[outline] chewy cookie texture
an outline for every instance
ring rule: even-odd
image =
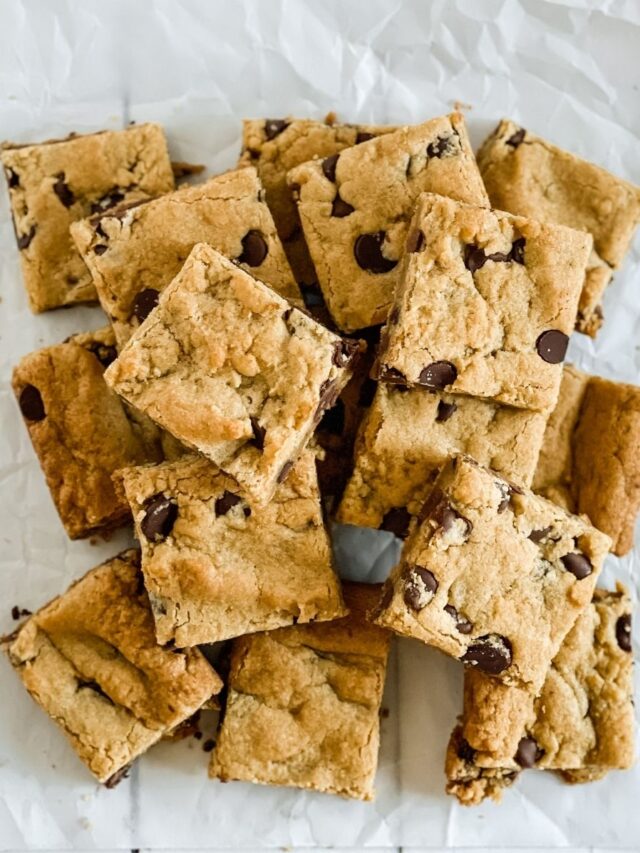
[[[157,124],[144,124],[117,131],[108,131],[80,136],[73,134],[66,139],[30,145],[4,144],[0,149],[0,158],[5,172],[25,285],[32,311],[36,312],[97,299],[89,271],[70,239],[69,228],[72,223],[92,214],[97,214],[121,202],[131,202],[168,192],[174,189],[174,179],[163,129]]]
[[[191,448],[199,450],[239,482],[255,503],[265,505],[286,476],[326,410],[332,406],[351,375],[351,363],[359,349],[358,342],[339,338],[208,246],[197,244],[180,273],[163,293],[158,306],[138,330],[105,375],[109,384],[122,396]]]
[[[25,356],[13,371],[13,390],[58,512],[68,534],[73,539],[112,529],[130,521],[130,511],[122,490],[112,482],[112,474],[119,468],[161,460],[162,452],[155,427],[136,416],[106,384],[103,377],[105,369],[116,357],[114,334],[110,328],[73,336],[63,343],[42,349]]]
[[[210,768],[210,775],[223,781],[232,780],[306,788],[364,800],[372,800],[379,742],[379,717],[389,645],[389,633],[367,622],[366,613],[376,600],[380,588],[361,584],[344,584],[344,595],[350,613],[340,620],[314,625],[302,625],[244,637],[234,641],[225,710]]]
[[[345,613],[338,578],[333,569],[330,539],[323,523],[313,451],[305,450],[284,483],[279,485],[272,500],[262,510],[250,506],[242,496],[235,481],[202,456],[189,455],[172,463],[125,470],[122,475],[142,548],[142,568],[154,616],[158,643],[173,641],[179,647],[220,641],[249,633],[298,623],[339,618]]]
[[[587,782],[602,778],[609,770],[630,768],[634,757],[633,665],[631,642],[631,602],[624,588],[620,586],[615,592],[597,589],[592,602],[581,614],[551,664],[541,691],[536,697],[521,689],[507,686],[476,670],[466,670],[462,724],[452,737],[447,756],[447,790],[465,804],[475,804],[487,797],[500,800],[503,788],[512,783],[520,771],[531,767],[558,770],[567,782]]]
[[[305,237],[328,309],[336,325],[346,333],[385,322],[397,282],[398,264],[404,250],[408,225],[417,197],[423,192],[439,193],[465,202],[488,205],[488,200],[470,145],[462,115],[455,113],[414,126],[401,128],[342,151],[339,155],[306,163],[290,171],[287,179],[296,199]]]
[[[198,649],[166,650],[156,645],[151,612],[140,574],[138,551],[131,550],[123,553],[91,571],[59,597],[30,617],[3,645],[12,665],[33,698],[64,731],[79,757],[99,780],[111,786],[119,780],[133,760],[191,716],[222,688],[222,682]]]
[[[640,218],[640,189],[601,168],[562,149],[508,120],[503,120],[478,152],[478,164],[492,204],[499,209],[551,223],[557,223],[589,232],[593,236],[594,248],[586,272],[580,300],[576,328],[594,337],[603,321],[601,299],[614,269],[621,266]]]
[[[263,198],[264,192],[254,168],[226,172],[202,184],[184,188],[145,204],[118,207],[115,211],[78,222],[71,228],[74,240],[93,277],[101,304],[113,324],[119,347],[123,345],[156,305],[160,293],[178,273],[196,242],[208,243],[229,258],[236,261],[283,296],[295,301],[300,295],[289,267],[272,218]]]
[[[545,410],[555,405],[562,373],[561,365],[575,321],[577,303],[592,242],[590,235],[559,226],[549,225],[425,193],[418,202],[407,242],[407,252],[399,269],[395,302],[382,336],[377,375],[380,380],[478,396],[521,408]]]
[[[458,456],[444,467],[420,514],[420,523],[405,542],[399,564],[388,579],[376,616],[377,623],[406,636],[417,638],[505,682],[535,693],[540,689],[551,661],[568,631],[590,600],[611,540],[576,516],[485,469],[468,457]]]

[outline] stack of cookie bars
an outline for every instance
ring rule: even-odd
[[[154,123],[33,145],[4,145],[1,151],[28,297],[34,313],[98,299],[110,323],[24,357],[14,370],[14,392],[62,522],[73,540],[133,523],[139,544],[92,570],[3,639],[8,658],[31,695],[63,729],[98,781],[113,786],[149,746],[188,727],[203,708],[220,708],[220,721],[209,769],[213,778],[302,787],[368,800],[373,797],[386,664],[392,633],[424,642],[465,663],[464,706],[446,751],[447,791],[467,805],[496,798],[527,768],[555,769],[569,782],[590,782],[633,761],[631,606],[627,590],[595,587],[606,555],[629,552],[640,501],[640,389],[562,366],[572,331],[594,336],[603,322],[602,292],[623,260],[640,217],[640,189],[504,120],[473,157],[463,117],[455,112],[412,127],[359,126],[295,119],[246,121],[238,168],[176,189],[176,182],[199,169],[170,161],[163,130]],[[341,523],[383,529],[404,540],[399,562],[384,585],[340,582],[332,557],[329,517]]]

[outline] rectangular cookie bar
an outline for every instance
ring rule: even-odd
[[[288,181],[296,199],[305,237],[328,309],[337,326],[344,331],[349,332],[384,322],[391,304],[398,277],[398,263],[404,251],[408,225],[417,197],[426,190],[475,204],[488,204],[488,199],[471,149],[462,115],[454,113],[414,126],[401,128],[352,147],[323,160],[314,160],[289,171]]]
[[[249,505],[233,480],[221,472],[216,466],[200,455],[186,455],[176,462],[124,470],[122,474],[142,549],[142,568],[153,611],[158,643],[173,641],[179,647],[220,641],[248,633],[309,621],[333,619],[345,614],[338,579],[333,567],[331,546],[322,516],[313,451],[305,450],[284,483],[279,486],[271,502],[261,510]]]
[[[564,225],[592,233],[595,247],[588,265],[580,299],[576,329],[594,337],[603,320],[601,304],[603,293],[612,276],[612,270],[621,266],[640,218],[640,188],[613,175],[604,169],[559,148],[508,120],[503,120],[483,144],[478,154],[478,163],[492,204],[499,209],[515,214]]]
[[[407,534],[411,516],[417,516],[441,466],[454,454],[465,453],[507,478],[529,487],[534,474],[547,420],[542,413],[513,408],[477,398],[440,392],[427,393],[423,389],[380,383],[361,425],[356,444],[354,466],[336,516],[339,522],[389,530],[401,536]]]
[[[565,366],[558,403],[548,423],[534,480],[534,489],[574,512],[586,514],[597,528],[610,536],[613,542],[612,549],[616,555],[625,555],[633,546],[635,522],[640,508],[640,387],[586,374],[571,366]]]
[[[332,406],[351,375],[351,364],[360,344],[339,338],[209,246],[198,244],[147,320],[138,329],[104,376],[117,392],[185,444],[203,453],[239,482],[256,504],[266,504],[308,441],[323,412]]]
[[[380,587],[346,583],[343,590],[350,614],[340,620],[311,625],[299,625],[234,640],[225,711],[210,764],[210,775],[223,781],[237,780],[310,789],[365,800],[373,800],[379,741],[379,717],[389,646],[389,633],[367,622],[366,613],[377,597]]]
[[[343,149],[396,129],[392,127],[342,124],[336,123],[330,114],[324,122],[308,119],[274,119],[244,120],[242,148],[238,166],[255,166],[266,193],[266,201],[271,211],[295,277],[300,285],[309,309],[313,312],[321,298],[314,267],[305,242],[295,202],[287,183],[287,172],[307,161],[335,156]]]
[[[543,410],[552,408],[557,398],[569,335],[574,328],[577,304],[592,241],[588,234],[556,225],[550,225],[425,193],[418,202],[407,243],[407,253],[400,266],[394,305],[382,336],[377,374],[381,380],[488,398],[516,407]]]
[[[633,666],[631,639],[631,602],[625,588],[619,585],[615,593],[597,588],[592,602],[581,614],[551,664],[540,694],[536,697],[518,687],[509,687],[476,670],[466,670],[462,724],[450,748],[447,764],[448,790],[463,802],[477,803],[487,796],[499,799],[503,786],[511,783],[523,768],[559,770],[567,782],[587,782],[602,778],[609,770],[630,768],[634,757]]]
[[[78,248],[93,277],[101,304],[114,326],[120,349],[157,303],[159,294],[179,272],[194,245],[201,242],[210,244],[226,256],[236,261],[283,296],[295,300],[300,294],[288,264],[270,212],[263,199],[264,192],[254,169],[243,169],[224,173],[202,184],[186,187],[162,198],[132,207],[123,206],[109,213],[77,223],[71,230]]]
[[[151,611],[141,580],[138,551],[128,550],[92,570],[60,596],[35,613],[2,643],[11,663],[31,696],[62,729],[79,757],[99,781],[111,787],[121,779],[132,761],[187,719],[222,689],[222,682],[198,649],[166,650],[156,644]]]
[[[157,124],[142,124],[119,131],[107,131],[36,144],[18,145],[7,143],[0,147],[0,157],[8,183],[10,201],[25,285],[31,309],[36,313],[71,304],[96,300],[96,292],[89,273],[68,233],[72,223],[89,215],[98,213],[120,202],[131,202],[174,190],[174,179],[163,129]]]
[[[122,490],[112,483],[112,475],[118,468],[162,460],[162,451],[155,426],[137,418],[103,380],[104,369],[116,358],[114,331],[108,328],[72,336],[65,342],[36,351],[24,357],[13,371],[13,389],[57,510],[69,536],[73,539],[86,537],[97,532],[112,529],[130,520],[130,510]]]
[[[582,610],[588,605],[611,541],[579,517],[483,468],[469,457],[457,456],[444,467],[420,514],[420,522],[404,544],[399,564],[389,578],[376,615],[376,622],[401,634],[419,639],[508,684],[539,692],[552,659]]]

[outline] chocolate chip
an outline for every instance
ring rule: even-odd
[[[325,158],[322,162],[322,169],[323,173],[328,180],[335,183],[336,177],[336,170],[339,154],[335,154]]]
[[[405,576],[403,597],[406,605],[417,612],[425,608],[437,591],[439,584],[433,573],[429,570],[419,565],[412,565]]]
[[[379,232],[360,235],[356,240],[354,246],[354,255],[358,264],[362,269],[375,274],[384,274],[394,269],[398,262],[387,258],[382,253],[382,245],[386,236],[384,230]]]
[[[464,524],[464,529],[463,534],[465,538],[469,537],[473,529],[473,525],[471,521],[456,511],[449,501],[445,494],[438,489],[434,489],[422,508],[419,518],[423,521],[429,518],[433,521],[447,533],[461,520]]]
[[[355,208],[340,197],[339,193],[337,193],[333,201],[331,215],[337,218],[343,218],[350,215],[354,210]]]
[[[520,127],[510,138],[505,141],[505,144],[511,146],[515,149],[524,141],[526,130]]]
[[[453,135],[446,136],[441,136],[427,146],[426,152],[429,157],[441,158],[444,156],[449,156],[456,153],[457,149],[455,144]]]
[[[345,426],[345,406],[343,401],[338,399],[333,407],[325,411],[319,424],[318,429],[322,431],[330,433],[334,435],[343,435]]]
[[[407,386],[407,378],[397,369],[383,364],[378,368],[377,375],[380,380],[388,383]]]
[[[456,753],[459,758],[467,763],[474,763],[476,755],[476,750],[472,748],[466,739],[461,738],[457,746]]]
[[[65,182],[65,173],[61,172],[56,176],[57,180],[53,185],[53,190],[61,202],[65,207],[70,208],[75,202],[75,197],[73,193]]]
[[[422,251],[425,245],[425,236],[422,230],[419,229],[415,229],[411,231],[407,240],[406,249],[407,253],[417,253]]]
[[[487,257],[483,249],[477,246],[469,244],[464,247],[463,259],[465,266],[472,274],[482,267],[486,263]]]
[[[359,348],[357,342],[353,340],[341,340],[335,344],[332,359],[332,363],[339,368],[345,367],[352,359]]]
[[[110,777],[104,783],[106,788],[112,789],[118,785],[123,779],[128,777],[128,775],[131,765],[129,764],[117,771]]]
[[[102,244],[98,244],[93,247],[94,254],[98,255],[102,255],[107,251],[108,247]]]
[[[159,292],[153,288],[145,288],[136,295],[133,305],[133,313],[141,324],[157,305],[159,298]]]
[[[17,244],[19,250],[23,250],[27,249],[35,236],[36,232],[36,226],[32,225],[30,229],[27,233],[17,237]]]
[[[442,609],[455,620],[457,631],[464,635],[470,634],[474,627],[469,620],[460,616],[456,608],[452,605],[447,605]]]
[[[5,171],[6,177],[8,184],[9,188],[17,188],[20,184],[19,175],[11,168],[7,167]]]
[[[377,384],[373,379],[367,377],[361,385],[358,400],[358,406],[367,408],[371,406],[376,392]]]
[[[266,434],[266,428],[261,426],[257,418],[251,417],[250,421],[253,432],[253,438],[248,442],[258,449],[263,451],[264,445],[264,441]]]
[[[207,739],[203,744],[202,749],[206,752],[210,752],[214,749],[216,744],[215,740],[211,739]]]
[[[537,544],[544,540],[548,535],[552,529],[550,526],[537,530],[532,530],[530,533],[528,538],[534,543]]]
[[[417,383],[425,387],[437,390],[441,390],[455,382],[457,375],[457,369],[451,362],[445,361],[437,361],[422,369]]]
[[[632,648],[631,637],[631,615],[627,613],[620,616],[616,623],[615,633],[618,644],[621,649],[626,652],[631,652]]]
[[[321,308],[325,306],[324,298],[317,282],[309,284],[303,283],[301,282],[299,285],[305,305],[307,309]]]
[[[249,230],[242,240],[243,251],[237,259],[239,263],[244,263],[251,267],[255,267],[260,266],[268,255],[268,245],[262,234],[256,230]]]
[[[271,140],[281,133],[287,128],[289,123],[285,120],[279,119],[266,119],[264,126],[265,134],[268,140]]]
[[[372,133],[364,131],[358,131],[356,137],[355,144],[359,144],[374,138],[376,136]]]
[[[403,539],[407,536],[411,520],[411,516],[405,507],[397,507],[389,510],[384,516],[379,529],[394,533],[398,537]]]
[[[147,499],[144,505],[146,511],[141,523],[141,531],[148,540],[155,542],[165,539],[171,532],[178,514],[178,506],[162,494],[161,492]]]
[[[525,262],[524,253],[526,242],[525,238],[518,238],[512,243],[512,247],[509,254],[509,259],[524,266]]]
[[[519,766],[526,769],[534,766],[540,759],[544,753],[539,747],[536,741],[531,737],[525,736],[519,741],[516,753],[514,759]]]
[[[565,357],[569,341],[568,336],[559,330],[547,330],[540,335],[536,341],[536,349],[540,357],[546,362],[552,364],[557,364],[562,362]]]
[[[117,187],[114,187],[90,206],[90,210],[91,214],[103,213],[105,211],[121,202],[125,199],[125,195],[121,188]]]
[[[592,573],[593,569],[591,562],[583,553],[569,553],[562,557],[561,560],[567,570],[579,580],[584,579]]]
[[[236,505],[241,502],[241,498],[236,494],[226,489],[222,496],[216,499],[214,506],[214,510],[216,517],[225,515]]]
[[[497,508],[497,513],[500,514],[504,512],[508,507],[510,503],[512,492],[510,485],[503,481],[495,483],[502,497],[501,501]]]
[[[280,484],[284,482],[293,467],[293,461],[287,461],[283,466],[277,478],[277,483]]]
[[[249,506],[245,506],[243,509],[243,513],[245,517],[246,518],[250,517],[252,512],[250,507]]]
[[[90,347],[89,350],[106,369],[117,357],[117,351],[114,345],[104,345],[97,342]]]
[[[455,402],[449,403],[443,400],[440,400],[437,408],[436,422],[443,423],[449,420],[458,408]]]
[[[486,673],[496,675],[502,672],[510,666],[512,661],[512,647],[508,639],[500,635],[494,634],[489,634],[480,637],[470,645],[461,660],[466,663],[473,666]]]
[[[35,422],[43,420],[46,415],[44,404],[40,392],[35,386],[28,384],[22,390],[19,396],[19,406],[23,415],[27,420]]]

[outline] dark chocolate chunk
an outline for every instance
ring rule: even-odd
[[[508,639],[500,635],[494,634],[489,634],[480,637],[471,644],[461,659],[465,663],[476,667],[480,670],[489,674],[496,675],[501,673],[511,665],[512,659],[512,647]]]
[[[376,136],[372,133],[364,131],[358,131],[356,138],[355,144],[359,144],[363,142],[368,141]]]
[[[118,204],[125,199],[125,195],[121,188],[117,187],[113,187],[113,188],[91,205],[90,212],[93,214],[101,213]],[[104,236],[104,234],[99,227],[96,230]]]
[[[354,211],[354,207],[340,197],[339,193],[337,193],[333,201],[331,215],[337,218],[343,218],[350,215]]]
[[[260,266],[268,255],[268,246],[266,241],[262,234],[256,230],[249,230],[242,240],[243,251],[237,259],[239,263],[244,263],[251,267],[255,267]]]
[[[345,426],[345,406],[343,401],[338,399],[333,407],[325,411],[318,426],[318,430],[326,432],[335,435],[343,435]]]
[[[407,253],[417,253],[422,251],[425,245],[425,237],[424,232],[420,229],[412,229],[407,240],[406,249]]]
[[[28,248],[36,234],[36,226],[32,225],[29,231],[26,233],[17,237],[17,244],[19,250],[24,250]]]
[[[457,377],[457,369],[453,363],[446,361],[436,361],[421,370],[418,382],[421,386],[437,390],[442,390],[449,385],[454,383]]]
[[[505,141],[505,144],[510,146],[516,148],[524,141],[526,130],[520,127],[510,138]]]
[[[65,173],[61,172],[56,176],[57,180],[53,185],[53,190],[62,204],[69,209],[75,202],[75,198],[74,194],[66,183],[65,180]]]
[[[107,251],[108,247],[102,244],[98,244],[93,247],[94,254],[98,255],[102,255],[103,254]]]
[[[28,384],[22,390],[19,396],[19,405],[24,418],[30,421],[35,422],[43,420],[46,415],[44,404],[40,392],[35,386]]]
[[[487,257],[483,249],[477,246],[469,244],[464,247],[463,257],[465,266],[472,274],[482,267],[486,263]]]
[[[357,341],[347,339],[343,339],[334,345],[334,353],[332,359],[333,364],[341,368],[346,366],[350,362],[354,355],[359,349]]]
[[[286,461],[277,477],[277,483],[279,484],[283,483],[293,467],[293,461]]]
[[[529,539],[536,544],[540,543],[542,541],[547,537],[550,532],[552,528],[550,526],[537,530],[532,530],[529,535]]]
[[[459,758],[467,763],[474,763],[476,755],[476,750],[472,748],[466,739],[461,738],[458,743],[456,753]]]
[[[335,183],[336,177],[336,168],[339,154],[335,154],[325,158],[322,162],[322,169],[323,173],[328,180]]]
[[[519,741],[516,753],[514,759],[519,766],[526,769],[534,766],[540,759],[544,753],[539,747],[536,741],[532,737],[526,736]]]
[[[418,611],[422,610],[430,602],[437,591],[439,585],[437,580],[433,573],[425,567],[417,565],[412,565],[405,576],[404,585],[404,592],[403,596],[405,604],[413,610]]]
[[[388,383],[406,386],[407,384],[407,379],[398,369],[382,364],[377,371],[378,378],[382,381]]]
[[[561,331],[557,330],[547,330],[540,335],[536,341],[536,349],[540,357],[546,362],[552,364],[557,364],[563,362],[568,347],[569,339],[567,335]]]
[[[391,260],[385,257],[382,253],[382,247],[385,237],[385,231],[378,232],[360,235],[356,240],[354,244],[354,255],[358,264],[362,269],[375,274],[383,274],[388,272],[395,268],[398,262],[397,260]]]
[[[398,537],[403,539],[407,536],[411,519],[411,515],[405,507],[397,507],[389,510],[384,516],[380,525],[380,529],[394,533]]]
[[[248,442],[260,450],[263,450],[264,446],[264,441],[266,434],[266,429],[259,422],[257,418],[251,417],[250,421],[253,432],[253,438]]]
[[[472,623],[464,617],[460,616],[456,608],[452,605],[447,605],[442,609],[453,618],[456,624],[456,628],[461,634],[466,635],[470,633],[473,629]]]
[[[106,345],[96,342],[88,349],[106,369],[117,357],[117,351],[114,345]]]
[[[450,135],[446,136],[441,136],[427,146],[426,152],[428,157],[441,158],[444,156],[450,156],[457,152],[454,135]]]
[[[214,505],[214,512],[217,517],[225,515],[236,505],[241,502],[241,498],[236,494],[228,490],[225,490],[221,497],[217,498]]]
[[[512,243],[512,247],[509,254],[509,259],[524,266],[525,262],[524,253],[526,242],[525,238],[518,238]]]
[[[371,406],[377,387],[377,383],[371,378],[367,377],[361,385],[358,400],[358,406],[367,408]]]
[[[618,644],[621,649],[626,652],[631,652],[632,648],[631,637],[631,614],[626,613],[619,617],[616,623],[615,633]]]
[[[210,752],[214,749],[216,744],[215,740],[211,739],[207,739],[203,744],[202,749],[206,752]]]
[[[159,292],[153,288],[145,288],[136,295],[133,305],[133,313],[141,324],[157,305],[159,298]]]
[[[250,517],[252,512],[250,507],[246,505],[243,509],[243,513],[245,517],[246,518]]]
[[[449,403],[443,400],[440,400],[437,408],[436,422],[443,423],[449,420],[458,408],[455,402]]]
[[[171,532],[178,514],[178,506],[163,494],[159,493],[144,501],[145,514],[141,522],[141,531],[148,540],[155,542],[165,539]]]
[[[281,133],[288,127],[288,123],[286,120],[278,119],[266,119],[264,127],[266,136],[268,140],[271,140]]]
[[[593,569],[591,562],[583,553],[569,553],[562,557],[561,560],[567,570],[579,580],[586,578],[592,573]]]

